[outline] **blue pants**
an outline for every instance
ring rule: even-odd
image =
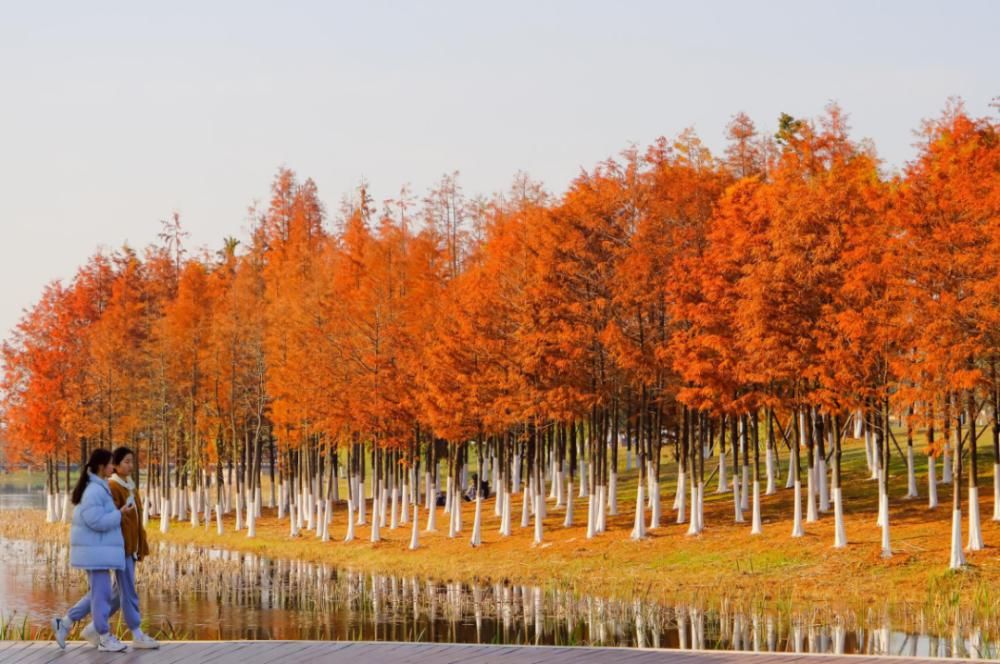
[[[81,600],[68,611],[67,616],[72,622],[78,622],[90,614],[98,634],[103,635],[109,633],[109,626],[108,622],[113,595],[111,581],[111,572],[107,570],[88,570],[89,591]]]
[[[132,631],[139,629],[141,622],[138,597],[135,582],[135,560],[127,556],[124,570],[106,571],[88,571],[88,578],[90,582],[90,591],[75,605],[67,612],[67,617],[75,623],[90,614],[97,632],[102,635],[109,632],[109,618],[121,608],[127,627]],[[111,573],[115,575],[117,593],[112,592],[111,583]]]

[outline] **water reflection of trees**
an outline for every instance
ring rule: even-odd
[[[248,553],[202,549],[161,543],[159,551],[140,566],[140,586],[148,595],[173,603],[182,622],[185,601],[209,602],[217,606],[282,613],[273,631],[240,630],[240,638],[350,639],[515,644],[578,645],[840,654],[860,653],[944,657],[996,657],[998,653],[982,625],[965,625],[956,613],[948,635],[917,634],[910,624],[894,630],[886,610],[836,613],[818,609],[769,609],[726,600],[714,606],[696,602],[668,606],[636,599],[628,601],[581,595],[564,590],[505,583],[436,582],[412,577],[367,573],[297,560],[274,560]],[[82,583],[82,576],[69,567],[66,545],[24,543],[6,553],[5,565],[31,565],[34,582],[67,586]],[[916,619],[926,625],[926,615]]]

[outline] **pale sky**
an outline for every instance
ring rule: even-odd
[[[872,138],[890,169],[913,157],[912,132],[923,118],[936,115],[950,95],[961,95],[972,113],[985,116],[990,99],[1000,94],[999,2],[701,2],[513,2],[204,2],[10,2],[0,6],[0,337],[8,331],[51,278],[69,278],[97,247],[143,246],[156,238],[160,221],[177,209],[191,234],[190,245],[218,248],[224,235],[244,236],[247,205],[266,200],[272,176],[282,164],[314,179],[329,210],[364,177],[380,201],[408,182],[419,196],[444,173],[459,169],[466,193],[489,193],[506,187],[515,171],[524,170],[559,193],[576,174],[635,142],[642,145],[693,125],[713,150],[721,151],[725,124],[738,110],[748,112],[761,128],[772,129],[779,112],[812,118],[834,99],[850,114],[855,136]]]

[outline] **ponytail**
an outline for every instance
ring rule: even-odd
[[[89,482],[89,473],[97,474],[102,466],[106,466],[112,459],[112,453],[105,449],[99,448],[92,451],[91,455],[86,465],[81,469],[81,473],[77,483],[72,492],[71,501],[73,505],[79,505],[82,499],[85,490]]]

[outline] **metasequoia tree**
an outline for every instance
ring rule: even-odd
[[[834,105],[815,121],[782,114],[772,138],[743,113],[732,116],[722,157],[714,158],[691,129],[624,152],[582,173],[557,197],[522,173],[500,194],[466,197],[456,172],[444,176],[421,198],[405,187],[378,209],[365,182],[329,217],[314,182],[279,169],[265,206],[250,208],[248,238],[227,238],[210,250],[189,251],[179,214],[163,223],[156,245],[97,253],[67,283],[50,283],[4,343],[0,409],[6,457],[47,469],[47,519],[66,519],[70,466],[97,446],[131,445],[139,454],[150,516],[159,516],[162,531],[175,522],[243,530],[252,538],[265,508],[287,523],[289,536],[378,542],[399,526],[410,526],[410,549],[419,548],[419,530],[437,531],[441,504],[449,537],[463,534],[463,498],[476,501],[469,544],[487,544],[484,527],[492,508],[502,538],[519,526],[541,545],[546,527],[581,528],[590,539],[617,525],[620,474],[635,472],[634,540],[653,530],[698,536],[705,526],[705,484],[715,477],[718,493],[731,493],[732,518],[756,536],[780,517],[770,505],[786,467],[792,537],[832,509],[835,549],[847,546],[844,485],[867,479],[846,474],[841,462],[845,438],[864,439],[883,556],[890,556],[890,496],[918,497],[915,445],[927,440],[929,506],[937,505],[937,463],[952,489],[951,567],[983,548],[979,493],[982,455],[993,461],[994,519],[1000,520],[1000,155],[996,120],[972,118],[954,103],[922,130],[919,156],[898,176],[885,178],[872,144],[850,138],[845,114]],[[676,475],[672,522],[662,519],[661,484]],[[905,486],[890,473],[893,456],[906,467]],[[962,538],[962,493],[969,501],[968,540]]]

